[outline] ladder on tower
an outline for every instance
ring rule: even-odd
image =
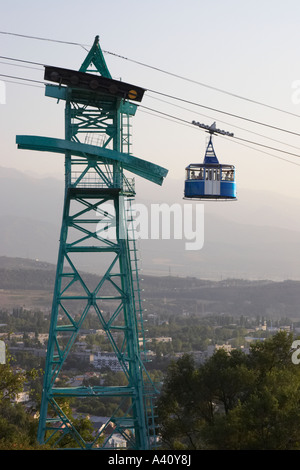
[[[139,272],[141,268],[140,264],[141,260],[139,257],[136,240],[135,221],[135,214],[132,205],[134,198],[130,197],[132,198],[127,198],[126,211],[126,218],[128,234],[128,241],[132,274],[133,290],[135,309],[137,314],[138,324],[138,333],[139,341],[142,357],[143,362],[147,361],[147,353],[145,333],[143,316],[143,312],[141,294],[140,281],[139,276]]]
[[[132,147],[131,140],[131,126],[132,128],[131,121],[131,116],[128,114],[123,113],[122,116],[121,138],[122,140],[122,151],[126,153],[131,154],[131,145]]]
[[[133,293],[136,313],[138,321],[138,335],[140,347],[140,355],[141,365],[143,368],[143,378],[144,402],[146,417],[147,434],[149,440],[150,448],[154,449],[159,447],[159,443],[157,435],[157,415],[155,401],[158,395],[158,391],[156,386],[152,381],[147,371],[144,366],[144,363],[152,361],[147,357],[148,351],[147,346],[146,331],[144,327],[143,311],[141,293],[142,290],[140,286],[139,272],[141,271],[141,261],[139,252],[136,241],[135,212],[132,206],[135,199],[131,197],[127,199],[126,215],[126,219],[128,230],[128,238],[133,286]]]

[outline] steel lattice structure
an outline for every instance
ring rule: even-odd
[[[107,449],[115,446],[115,439],[122,437],[124,449],[146,450],[156,444],[154,407],[153,403],[157,391],[148,374],[144,364],[146,357],[139,283],[137,254],[134,234],[130,235],[130,230],[134,230],[131,203],[135,195],[134,180],[125,175],[127,171],[161,185],[168,171],[161,167],[135,157],[130,152],[130,118],[136,113],[137,105],[129,101],[138,97],[140,90],[136,87],[125,87],[112,80],[101,50],[97,37],[78,73],[62,69],[45,69],[45,77],[60,84],[46,84],[46,96],[65,101],[65,139],[33,136],[17,136],[18,148],[59,153],[65,155],[65,195],[47,353],[38,434],[38,442],[51,444],[54,448],[66,447],[83,449]],[[79,356],[79,340],[83,334],[88,335],[94,328],[101,337],[102,347],[115,361],[119,383],[103,383],[74,386],[63,382],[67,362]],[[104,425],[95,431],[92,440],[87,441],[76,427],[77,422],[66,403],[70,398],[82,403],[88,401],[96,407],[104,401],[110,404],[111,413]],[[82,268],[90,260],[100,268],[97,277],[86,273]],[[95,68],[90,74],[88,69],[91,65]],[[94,82],[91,77],[101,77]],[[62,77],[67,77],[65,86]]]

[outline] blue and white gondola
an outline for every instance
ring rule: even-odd
[[[235,167],[232,165],[220,164],[214,150],[212,142],[212,135],[211,135],[206,150],[203,164],[191,164],[186,167],[186,175],[184,191],[184,199],[203,200],[203,199],[226,200],[236,200],[236,194]],[[214,132],[212,129],[210,135]]]

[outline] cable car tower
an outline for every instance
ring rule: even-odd
[[[153,448],[156,442],[155,429],[154,402],[157,391],[145,368],[145,346],[138,272],[138,262],[132,223],[131,202],[135,195],[134,180],[126,175],[127,171],[160,185],[167,174],[167,169],[130,155],[130,118],[134,115],[145,90],[136,86],[112,79],[104,59],[97,36],[91,49],[78,71],[45,66],[45,80],[52,83],[46,85],[45,95],[65,102],[65,139],[20,135],[15,138],[19,148],[63,154],[65,158],[65,195],[47,353],[38,434],[39,443],[47,443],[55,448],[98,449],[114,448],[116,439],[122,439],[122,448],[142,450]],[[101,369],[100,380],[76,385],[67,380],[65,373],[74,362],[80,362],[80,344],[85,338],[99,365],[105,365],[118,372],[113,379],[106,369]],[[69,411],[71,406],[80,410],[86,409],[87,404],[103,416],[110,409],[106,422],[94,432],[93,439],[86,440],[76,425],[77,421]],[[89,274],[83,269],[89,261],[96,264],[99,270],[98,276]],[[91,339],[98,342],[94,347]]]
[[[203,164],[196,163],[186,166],[186,175],[184,191],[184,199],[199,200],[236,200],[236,192],[235,169],[234,165],[228,165],[220,164],[215,152],[212,141],[212,135],[216,133],[233,137],[234,134],[216,128],[216,122],[209,126],[194,121],[191,123],[205,129],[209,132],[210,136],[206,150]]]

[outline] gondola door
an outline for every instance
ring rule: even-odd
[[[214,196],[220,195],[220,170],[217,168],[211,168],[207,167],[205,171],[205,195],[210,195]]]

